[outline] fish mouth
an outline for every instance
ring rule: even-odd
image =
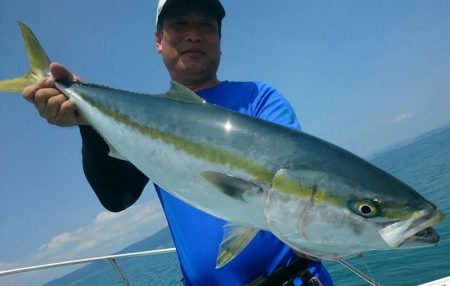
[[[398,247],[401,248],[408,248],[425,246],[430,245],[435,245],[439,242],[440,238],[439,234],[431,227],[429,227],[425,229],[404,240],[400,243]]]
[[[435,245],[439,242],[440,238],[436,231],[431,227],[445,219],[445,215],[440,211],[435,211],[431,213],[424,211],[419,211],[414,217],[407,220],[403,220],[392,223],[381,229],[379,232],[381,236],[388,245],[393,248],[407,248],[428,246]]]

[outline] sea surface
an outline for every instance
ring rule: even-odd
[[[415,188],[422,195],[436,204],[447,216],[446,220],[435,228],[441,236],[441,241],[438,246],[419,249],[371,252],[364,254],[363,259],[357,257],[346,260],[370,276],[382,285],[416,285],[443,277],[450,276],[450,126],[445,128],[433,131],[400,146],[396,146],[377,155],[370,161]],[[180,280],[181,276],[176,253],[155,256],[139,257],[117,261],[131,285],[181,285]],[[336,262],[326,261],[326,265],[334,279],[336,285],[354,286],[361,285],[369,285],[360,278]],[[83,286],[112,285],[122,285],[113,269],[109,266],[109,270],[93,274],[71,285]]]

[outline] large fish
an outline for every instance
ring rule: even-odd
[[[88,83],[57,81],[55,86],[75,104],[80,112],[110,146],[111,153],[129,161],[156,183],[181,200],[212,215],[228,221],[217,261],[217,267],[223,266],[236,256],[251,240],[258,230],[270,231],[281,240],[298,251],[322,259],[338,259],[373,250],[427,246],[437,244],[440,238],[431,226],[444,219],[444,214],[409,186],[360,158],[336,146],[307,134],[254,118],[208,103],[187,88],[174,82],[166,94],[158,95],[140,94]],[[24,77],[0,82],[0,91],[20,92],[24,87],[48,75],[49,59],[33,34],[23,23],[19,23],[31,64],[30,72]]]

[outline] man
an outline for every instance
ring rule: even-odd
[[[296,129],[300,128],[292,108],[278,91],[265,83],[219,81],[216,75],[220,60],[221,24],[226,12],[218,0],[160,0],[157,12],[156,48],[169,72],[171,79],[185,85],[207,101],[237,111]],[[298,257],[291,249],[268,232],[260,231],[243,252],[222,268],[215,270],[216,260],[225,222],[196,209],[173,197],[158,186],[155,186],[167,218],[177,250],[185,285],[332,285],[331,279],[321,263]],[[51,123],[61,126],[80,125],[80,130],[83,141],[83,166],[87,178],[102,204],[110,211],[121,211],[133,204],[139,197],[149,179],[130,164],[108,156],[108,147],[104,142],[77,112],[75,107],[54,87],[54,79],[77,79],[60,65],[52,64],[51,69],[53,77],[26,88],[23,92],[24,97],[35,104],[41,115]]]

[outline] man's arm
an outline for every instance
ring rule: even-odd
[[[82,150],[83,169],[87,179],[103,206],[107,209],[114,212],[122,211],[136,202],[149,180],[146,176],[134,167],[131,163],[113,158],[108,155],[109,151],[109,147],[91,126],[80,126],[80,131],[83,143]]]

